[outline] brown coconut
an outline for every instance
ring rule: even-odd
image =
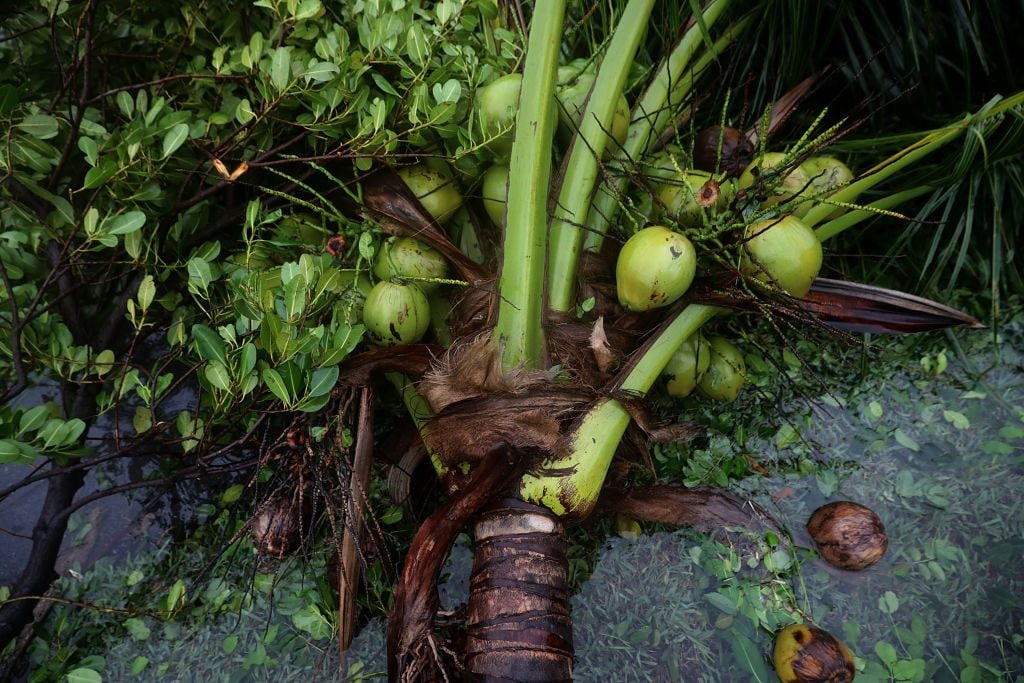
[[[807,529],[821,557],[837,568],[854,571],[862,570],[876,563],[884,554],[888,545],[888,539],[883,524],[876,513],[863,505],[848,501],[827,503],[815,510],[807,524]]]

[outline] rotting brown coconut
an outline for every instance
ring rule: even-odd
[[[255,543],[261,554],[280,559],[294,552],[301,544],[304,537],[308,534],[312,508],[310,498],[312,494],[308,492],[301,496],[298,491],[282,491],[274,493],[260,506],[252,522],[252,535]]]
[[[855,668],[852,655],[847,647],[830,633],[821,629],[803,624],[793,624],[782,629],[777,633],[773,650],[773,663],[777,674],[782,683],[850,683],[855,678]]]
[[[883,524],[876,513],[863,505],[848,501],[827,503],[815,510],[807,524],[807,529],[822,558],[837,568],[854,571],[862,570],[876,563],[884,554],[888,545],[888,540]]]

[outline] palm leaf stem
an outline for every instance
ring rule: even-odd
[[[545,350],[542,323],[544,311],[544,290],[547,249],[547,205],[551,163],[551,149],[556,119],[553,101],[565,11],[565,0],[551,0],[536,5],[529,33],[523,80],[520,101],[511,158],[506,223],[502,249],[503,258],[499,283],[500,298],[495,334],[496,341],[501,349],[504,368],[511,368],[523,365],[535,367],[541,363]]]

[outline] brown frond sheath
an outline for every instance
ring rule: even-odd
[[[444,352],[442,347],[428,344],[409,344],[378,348],[352,355],[341,366],[340,380],[343,384],[356,387],[369,385],[372,376],[392,372],[402,373],[411,377],[421,377],[429,368],[434,359]]]
[[[430,406],[434,414],[421,433],[430,451],[447,465],[477,461],[490,451],[504,445],[520,451],[538,450],[546,454],[563,455],[567,445],[562,427],[577,417],[595,398],[594,390],[566,382],[556,384],[548,371],[517,368],[507,371],[501,367],[501,357],[488,334],[457,342],[434,365],[418,384],[417,389]]]
[[[614,495],[605,495],[608,501],[607,508],[637,520],[663,523],[679,526],[688,526],[704,532],[720,529],[724,526],[743,527],[753,531],[768,529],[780,531],[780,527],[770,514],[750,501],[746,501],[724,491],[707,488],[686,488],[674,485],[657,484]]]
[[[818,73],[807,77],[780,97],[773,103],[766,133],[766,137],[770,138],[788,119],[818,81],[829,69],[825,69]],[[753,147],[757,147],[760,121],[746,131],[746,136]]]
[[[981,329],[986,326],[973,317],[957,310],[927,299],[898,291],[857,283],[818,278],[807,295],[798,302],[801,307],[832,327],[848,331],[899,334],[938,330],[951,327],[964,326],[974,329]]]
[[[494,277],[489,271],[466,256],[437,224],[401,178],[390,168],[382,167],[362,182],[365,213],[392,234],[415,237],[436,249],[448,260],[461,278],[473,284]]]

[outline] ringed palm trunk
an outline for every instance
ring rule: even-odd
[[[573,665],[572,626],[568,603],[567,558],[568,543],[563,522],[547,508],[514,499],[504,499],[492,504],[478,516],[474,525],[475,557],[471,580],[467,639],[465,647],[465,680],[475,682],[528,683],[571,682]]]

